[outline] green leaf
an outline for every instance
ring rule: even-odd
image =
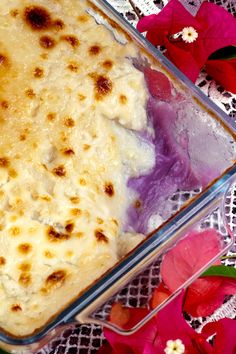
[[[218,50],[209,56],[208,60],[227,60],[236,58],[236,46],[229,46],[222,48]]]
[[[1,349],[0,350],[0,354],[9,354],[9,353]]]
[[[218,265],[220,266],[212,266],[203,273],[202,272],[201,276],[214,276],[227,277],[231,278],[236,279],[236,268],[222,265]]]

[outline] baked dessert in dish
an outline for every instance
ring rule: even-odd
[[[31,335],[44,325],[132,249],[169,214],[168,208],[163,209],[163,201],[178,189],[189,189],[206,185],[234,162],[234,146],[231,135],[222,131],[220,124],[205,114],[197,124],[192,122],[197,112],[193,111],[186,117],[182,108],[190,108],[191,104],[183,94],[179,93],[164,75],[148,66],[145,61],[133,59],[140,57],[138,48],[128,38],[125,44],[116,40],[112,31],[95,20],[87,11],[91,4],[86,1],[60,0],[2,0],[0,4],[0,111],[1,136],[0,146],[0,327],[9,334],[19,337]],[[207,135],[211,145],[205,158],[197,145],[200,134],[203,140]],[[214,130],[213,136],[207,133]],[[159,83],[153,88],[153,82]]]
[[[136,54],[133,44],[124,46],[115,41],[111,33],[102,26],[97,25],[92,17],[86,14],[85,10],[88,5],[85,1],[29,1],[1,1],[0,8],[1,22],[0,26],[1,124],[0,157],[1,198],[0,275],[0,327],[16,336],[29,335],[42,325],[109,268],[117,262],[126,246],[119,247],[118,238],[128,240],[127,249],[138,243],[133,236],[120,235],[125,211],[129,203],[130,196],[127,192],[127,179],[148,172],[154,162],[154,149],[132,132],[147,129],[147,118],[145,108],[147,96],[143,74],[134,67],[127,57]]]

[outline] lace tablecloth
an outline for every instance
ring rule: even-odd
[[[78,325],[64,331],[59,338],[55,339],[36,354],[95,354],[102,343],[104,339],[101,327],[93,325]],[[128,21],[134,25],[136,24],[140,16],[158,12],[168,1],[166,0],[135,0],[131,1],[125,0],[108,0]],[[231,93],[227,92],[213,81],[206,73],[202,72],[197,82],[197,84],[207,96],[211,98],[224,111],[236,121],[236,96]],[[193,327],[200,330],[203,323],[226,317],[235,318],[236,314],[236,295],[227,300],[223,306],[219,309],[211,316],[207,318],[188,319]],[[210,0],[219,6],[223,6],[236,17],[236,0]],[[180,0],[194,12],[199,4],[201,0]],[[235,265],[234,259],[225,261],[225,264],[231,266]],[[236,221],[234,216],[231,218],[232,226],[236,228]],[[236,254],[236,244],[228,254]],[[232,204],[232,211],[235,212],[235,208]]]

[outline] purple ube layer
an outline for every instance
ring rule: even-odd
[[[165,218],[168,216],[168,204],[165,200],[178,190],[193,190],[199,187],[204,187],[223,172],[224,169],[232,163],[230,153],[225,154],[221,149],[227,149],[224,142],[226,137],[222,140],[222,134],[218,137],[209,124],[209,115],[208,121],[203,119],[198,121],[199,117],[194,110],[188,111],[190,106],[187,100],[180,94],[176,93],[167,78],[161,73],[147,68],[144,71],[150,94],[147,106],[147,113],[150,121],[154,129],[155,134],[154,138],[148,137],[149,142],[155,145],[155,154],[156,158],[155,167],[148,175],[130,179],[128,183],[128,187],[134,190],[140,203],[131,205],[128,211],[128,217],[126,229],[142,233],[151,232],[148,228],[148,223],[152,215],[159,214]],[[186,104],[186,111],[179,107]],[[207,141],[209,141],[209,147]]]

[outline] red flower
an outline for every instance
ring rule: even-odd
[[[195,18],[184,8],[178,0],[171,0],[159,14],[147,16],[141,19],[136,28],[141,32],[147,31],[147,39],[155,45],[164,45],[168,51],[165,54],[180,70],[194,82],[197,79],[199,72],[204,65],[211,54],[217,50],[226,46],[232,45],[236,43],[236,21],[232,15],[222,8],[212,3],[203,2]],[[197,38],[191,43],[186,43],[182,40],[178,38],[174,39],[173,35],[182,32],[185,27],[192,27],[198,34]]]
[[[229,279],[222,277],[208,277],[204,278],[200,278],[195,281],[191,284],[187,290],[185,299],[184,304],[184,310],[190,314],[195,317],[204,317],[212,314],[215,310],[221,306],[223,302],[226,295],[232,295],[236,294],[236,283],[235,279]]]
[[[236,321],[231,319],[225,318],[215,322],[211,322],[205,325],[203,328],[202,332],[208,336],[212,336],[212,335],[216,334],[216,336],[213,342],[213,354],[235,354],[236,352],[236,340],[235,336],[236,330]]]
[[[236,94],[236,57],[235,59],[225,60],[208,60],[206,64],[206,69],[209,75],[210,75],[228,91],[230,91]]]
[[[184,354],[208,354],[212,353],[212,347],[205,339],[209,336],[196,333],[186,322],[182,314],[182,305],[184,294],[183,291],[181,295],[180,295],[164,308],[150,321],[134,334],[127,336],[123,336],[104,328],[104,334],[110,345],[106,345],[98,352],[102,354],[151,354],[164,353],[164,350],[167,346],[167,341],[174,341],[178,339],[181,341],[185,348]],[[148,313],[148,309],[138,308],[134,309],[113,307],[111,314],[111,317],[119,317],[119,325],[122,311],[125,311],[125,318],[127,318],[127,311],[129,311],[130,315],[127,323],[123,323],[123,328],[130,328]],[[114,311],[119,311],[119,314],[114,315]]]

